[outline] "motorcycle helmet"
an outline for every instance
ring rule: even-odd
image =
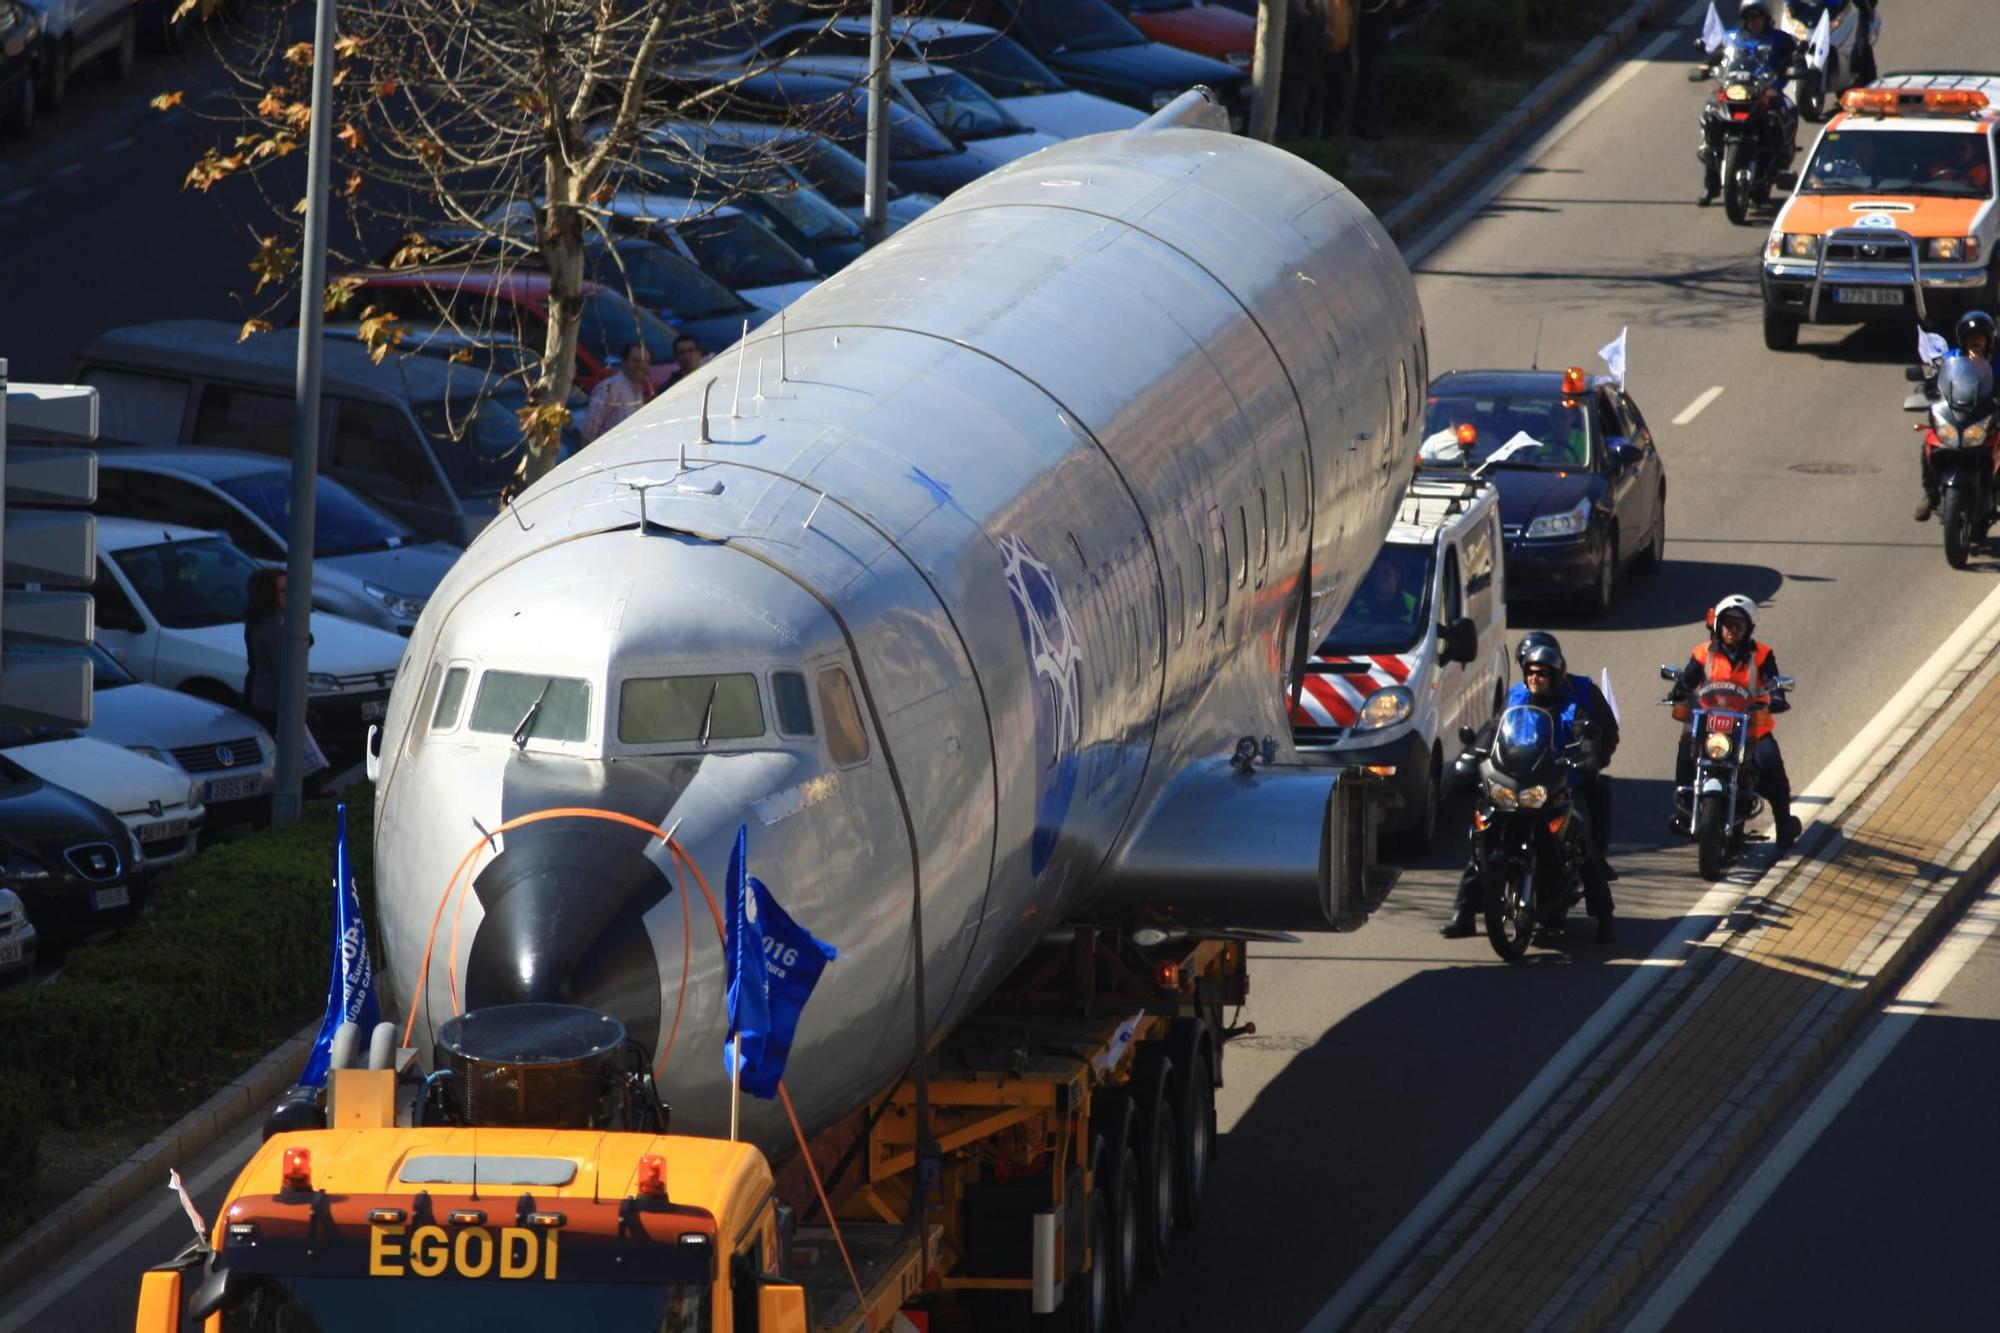
[[[1991,353],[1996,333],[1996,322],[1993,316],[1981,310],[1972,310],[1961,316],[1955,327],[1954,338],[1959,349],[1966,350],[1968,335],[1983,335],[1987,346],[1987,359],[1991,360]]]
[[[1554,683],[1559,690],[1563,684],[1566,674],[1566,663],[1552,636],[1546,636],[1549,641],[1528,646],[1524,646],[1517,656],[1525,679],[1527,668],[1538,665],[1552,668]]]
[[[1537,630],[1523,635],[1517,646],[1516,657],[1518,666],[1525,667],[1528,663],[1531,650],[1544,647],[1553,651],[1559,668],[1563,667],[1563,662],[1560,646],[1556,636],[1549,632]]]
[[[1989,362],[1953,351],[1939,368],[1937,385],[1939,398],[1962,424],[1982,410],[1992,395],[1994,386],[1993,373]]]
[[[1755,633],[1755,604],[1745,595],[1733,594],[1720,599],[1710,611],[1707,620],[1711,633],[1717,632],[1720,618],[1729,613],[1741,614],[1746,623],[1746,633]]]
[[[1766,0],[1744,0],[1740,7],[1737,21],[1739,27],[1745,26],[1753,14],[1761,16],[1769,25],[1773,20],[1772,11]]]

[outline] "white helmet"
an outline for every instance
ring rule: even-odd
[[[1752,13],[1760,14],[1768,23],[1773,20],[1772,10],[1767,0],[1743,0],[1738,14],[1738,26],[1742,26],[1748,20]]]
[[[1737,613],[1744,617],[1749,630],[1755,632],[1754,602],[1746,596],[1739,594],[1733,594],[1720,599],[1710,611],[1708,621],[1711,631],[1716,630],[1723,615],[1731,613]]]

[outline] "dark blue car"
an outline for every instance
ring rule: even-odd
[[[1466,371],[1441,375],[1429,388],[1425,428],[1427,457],[1445,440],[1470,441],[1469,464],[1494,480],[1500,492],[1508,600],[1561,599],[1594,618],[1609,611],[1618,579],[1628,567],[1655,570],[1663,559],[1666,530],[1666,483],[1662,464],[1640,409],[1614,379],[1570,371]]]

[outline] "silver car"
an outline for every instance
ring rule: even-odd
[[[276,562],[286,558],[292,474],[286,462],[251,452],[197,447],[101,448],[98,465],[98,512],[221,532],[252,558]],[[456,547],[425,539],[406,523],[332,478],[317,478],[315,562],[313,568],[313,607],[408,636],[431,593],[460,554]]]
[[[37,953],[38,941],[36,929],[29,921],[20,898],[12,889],[0,888],[0,985],[29,973],[33,966]]]

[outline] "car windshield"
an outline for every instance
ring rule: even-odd
[[[689,320],[715,317],[748,310],[747,303],[684,257],[649,241],[593,249],[591,279],[618,292],[629,289],[632,300],[671,319]]]
[[[111,558],[157,621],[168,629],[188,629],[242,622],[250,576],[262,566],[221,537],[204,537],[112,551]]]
[[[1988,137],[1981,129],[1958,133],[1871,129],[1858,132],[1832,130],[1823,135],[1801,180],[1800,192],[1823,194],[1884,193],[1982,199],[1993,198],[1993,174]]]
[[[1100,0],[1018,0],[1016,12],[1020,25],[1035,46],[1050,54],[1146,44],[1147,39],[1135,26]]]
[[[1026,128],[987,93],[961,73],[947,73],[902,79],[903,85],[922,105],[931,118],[950,134],[965,140],[979,140],[1021,133]]]
[[[138,683],[137,679],[109,652],[94,642],[86,644],[70,643],[45,643],[25,640],[10,642],[6,650],[9,656],[26,656],[84,658],[93,664],[93,691],[104,691]]]
[[[1362,654],[1407,652],[1418,645],[1427,627],[1427,604],[1435,553],[1433,545],[1390,544],[1385,545],[1317,654],[1322,657],[1343,657]]]
[[[620,359],[625,348],[635,341],[643,341],[654,364],[663,365],[671,359],[675,330],[657,316],[638,308],[617,292],[599,289],[585,295],[578,333],[579,345],[601,364],[608,365]]]
[[[316,557],[338,556],[392,548],[416,540],[414,530],[353,493],[338,481],[319,476],[314,505],[314,553]],[[290,531],[291,476],[288,471],[274,470],[219,482],[220,488],[253,514],[284,543]]]
[[[709,215],[678,224],[675,230],[704,269],[736,290],[794,282],[814,281],[820,276],[810,263],[764,225],[741,213]],[[665,358],[671,360],[671,345]]]
[[[712,144],[699,165],[673,153],[648,155],[646,167],[670,183],[698,192],[706,189],[744,208],[752,208],[780,220],[810,242],[834,243],[861,239],[861,229],[851,218],[818,192],[809,180],[776,150],[716,150]]]
[[[74,729],[55,726],[26,726],[0,723],[0,749],[57,741],[76,739],[81,733]]]
[[[949,156],[963,151],[924,114],[892,100],[888,106],[891,162],[909,159],[927,159]],[[826,130],[845,143],[863,144],[866,130],[866,94],[856,89],[833,107],[805,108],[805,117],[810,124]],[[830,116],[830,123],[819,121],[815,116]]]
[[[458,495],[465,497],[496,497],[516,471],[519,451],[526,443],[519,413],[525,406],[525,393],[517,383],[503,383],[482,394],[469,382],[464,391],[442,399],[415,402],[411,405],[418,423],[432,441],[433,449]]]
[[[862,235],[859,225],[811,186],[803,184],[787,172],[779,172],[775,178],[757,181],[755,200],[792,227],[808,241],[817,244],[835,244],[859,240]]]
[[[986,34],[958,34],[940,37],[921,45],[921,55],[928,62],[949,67],[967,75],[994,96],[1003,98],[1032,96],[1068,90],[1060,78],[1014,40],[998,33]]]
[[[1473,467],[1491,461],[1497,467],[1554,470],[1586,467],[1590,458],[1589,416],[1580,400],[1540,391],[1515,393],[1442,394],[1430,397],[1426,417],[1426,446],[1439,435],[1449,435],[1465,424],[1473,426],[1477,433],[1468,461]]]

